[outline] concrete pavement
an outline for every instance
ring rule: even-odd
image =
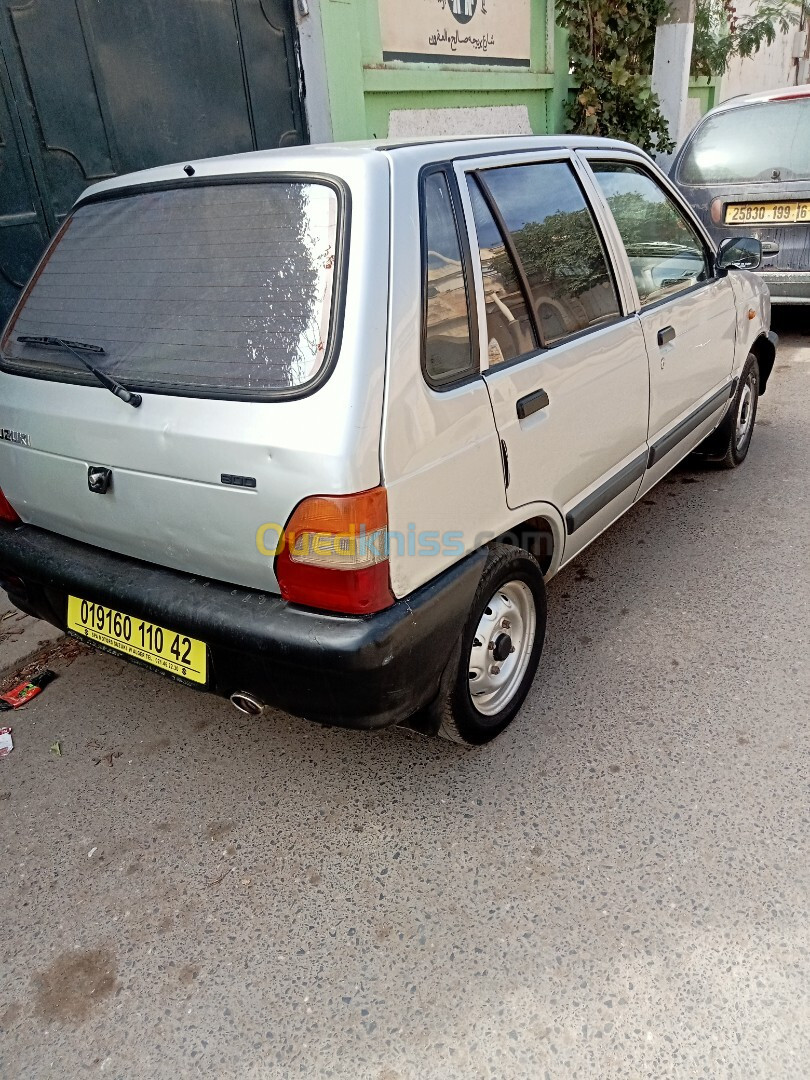
[[[13,717],[15,751],[0,763],[3,942],[0,963],[0,1075],[9,1078],[84,1077],[351,1078],[355,1080],[458,1078],[804,1078],[810,1061],[809,815],[810,627],[810,339],[807,315],[791,317],[746,465],[734,472],[677,471],[550,585],[549,636],[540,676],[520,717],[496,743],[473,753],[394,730],[375,735],[321,729],[275,712],[257,723],[223,704],[101,654],[79,655],[43,695]]]
[[[51,643],[59,640],[63,636],[55,627],[24,614],[12,605],[4,592],[0,589],[0,678],[8,672],[13,672],[30,656]]]

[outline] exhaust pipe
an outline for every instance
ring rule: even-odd
[[[244,714],[251,716],[258,716],[262,714],[265,708],[264,704],[259,701],[250,693],[243,691],[237,691],[232,694],[229,700],[237,710]]]

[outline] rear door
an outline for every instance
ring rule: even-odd
[[[588,154],[590,164],[622,242],[634,284],[640,320],[649,359],[650,399],[649,432],[651,474],[645,479],[645,489],[702,440],[728,402],[736,345],[736,303],[730,279],[713,275],[713,261],[705,241],[685,211],[650,170],[636,160]]]
[[[532,158],[483,160],[458,167],[468,220],[473,224],[472,243],[479,301],[479,329],[486,381],[508,469],[507,501],[514,509],[542,499],[555,504],[567,522],[566,560],[632,503],[645,467],[649,384],[643,331],[627,306],[623,283],[614,275],[610,257],[578,178],[578,166],[571,154],[559,153]]]

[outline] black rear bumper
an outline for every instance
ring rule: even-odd
[[[369,616],[332,615],[296,607],[271,594],[195,577],[98,549],[29,525],[0,526],[0,583],[17,607],[65,630],[68,593],[93,601],[205,641],[209,655],[209,691],[226,697],[237,691],[249,692],[263,702],[318,722],[361,728],[381,727],[407,719],[433,699],[453,646],[461,635],[487,555],[484,549],[474,553],[388,610]]]

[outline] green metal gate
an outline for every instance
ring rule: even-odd
[[[295,144],[307,140],[299,89],[299,67],[291,0],[0,0],[0,326],[44,247],[77,196],[89,183],[124,172],[187,159]]]

